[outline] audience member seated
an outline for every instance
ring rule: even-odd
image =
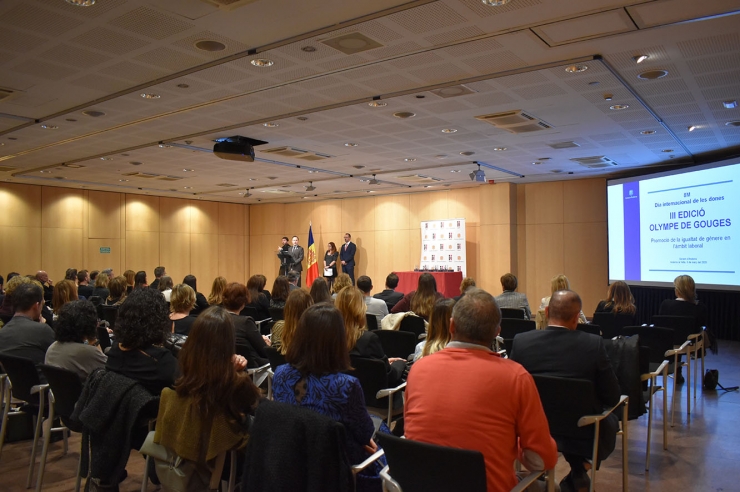
[[[444,299],[443,295],[437,291],[436,279],[429,273],[423,273],[419,278],[416,290],[406,294],[394,307],[391,311],[393,313],[406,312],[411,311],[428,321],[436,301],[440,299]]]
[[[617,314],[632,315],[632,320],[628,326],[636,324],[636,307],[629,286],[623,281],[616,281],[609,286],[607,293],[607,299],[600,301],[596,308],[595,313],[605,312]]]
[[[251,317],[238,315],[249,301],[248,292],[245,285],[234,282],[228,284],[223,293],[223,306],[232,316],[232,320],[235,326],[236,340],[236,344],[245,346],[248,352],[246,356],[250,368],[258,367],[268,363],[267,355],[264,348],[269,344],[270,340],[266,337],[262,336],[258,328]]]
[[[133,289],[135,290],[137,289],[148,288],[147,276],[145,271],[137,271],[134,277],[134,285]]]
[[[516,292],[518,281],[516,276],[510,273],[505,273],[500,280],[503,291],[501,295],[494,297],[500,309],[501,308],[523,309],[525,318],[527,320],[531,319],[531,313],[529,304],[527,299],[526,294]]]
[[[127,294],[127,282],[125,276],[118,276],[109,282],[108,289],[109,287],[109,296],[104,301],[104,305],[111,306],[118,306],[125,301]]]
[[[372,281],[370,277],[364,275],[359,277],[356,283],[357,286],[363,294],[366,307],[366,314],[375,315],[377,322],[377,327],[380,328],[381,326],[382,319],[389,314],[386,303],[384,301],[371,297],[371,294],[373,287]]]
[[[289,345],[294,337],[295,331],[300,318],[304,311],[314,303],[312,298],[309,293],[302,289],[297,289],[290,293],[284,309],[284,320],[277,321],[272,327],[271,332],[271,346],[278,350],[282,355],[286,354]]]
[[[165,301],[160,293],[154,289],[140,288],[134,290],[120,306],[114,331],[116,342],[109,350],[106,368],[138,382],[153,395],[159,395],[162,389],[173,385],[177,372],[177,360],[171,352],[162,346],[166,332],[170,332],[171,326]]]
[[[268,302],[271,298],[271,294],[269,290],[265,289],[265,287],[267,283],[267,279],[264,275],[260,274],[254,275],[260,279],[260,288],[258,289],[261,294],[265,295],[268,300]]]
[[[64,281],[65,280],[67,280],[72,282],[75,286],[76,288],[77,276],[77,270],[73,268],[68,268],[65,273]]]
[[[333,303],[334,301],[331,295],[328,283],[324,277],[319,277],[313,281],[312,286],[311,284],[310,294],[314,302],[315,303],[324,302]]]
[[[450,326],[452,339],[444,349],[429,357],[425,357],[414,363],[407,380],[404,420],[406,438],[438,445],[479,451],[484,455],[488,492],[511,490],[518,483],[513,464],[517,459],[531,471],[554,468],[558,458],[556,444],[550,436],[548,423],[533,379],[520,365],[501,357],[489,349],[500,329],[501,313],[492,295],[472,287],[454,306]]]
[[[107,268],[103,270],[100,273],[108,276],[109,281],[115,278],[114,272],[112,268]]]
[[[195,304],[193,308],[189,314],[196,317],[202,312],[209,307],[209,303],[204,295],[198,291],[197,286],[197,278],[193,275],[188,275],[184,277],[182,284],[187,285],[192,288],[195,294]]]
[[[694,278],[688,275],[680,275],[674,279],[674,292],[677,299],[667,299],[662,302],[659,309],[659,315],[689,316],[695,318],[697,330],[701,327],[707,325],[707,313],[706,306],[697,300]]]
[[[55,324],[55,342],[46,350],[45,363],[75,372],[83,382],[87,379],[88,375],[96,369],[105,368],[107,357],[103,353],[98,342],[96,330],[98,322],[96,307],[89,301],[85,300],[74,300],[62,306]]]
[[[97,270],[93,270],[89,272],[90,280],[94,285],[95,279],[96,281],[98,274],[101,273]]]
[[[344,288],[353,286],[352,280],[348,274],[344,273],[340,273],[335,279],[332,285],[332,298],[336,299],[338,293],[342,291]]]
[[[149,287],[155,289],[164,290],[159,287],[162,277],[166,274],[166,270],[164,266],[159,266],[154,269],[155,280],[151,283]]]
[[[335,300],[335,305],[340,312],[342,316],[346,333],[347,349],[350,354],[362,357],[381,360],[385,363],[389,386],[394,387],[402,382],[402,376],[406,366],[406,360],[399,358],[387,358],[377,334],[367,331],[366,322],[366,308],[361,291],[357,288],[350,286],[341,290]]]
[[[569,280],[564,274],[555,275],[551,280],[551,294],[558,291],[565,290],[570,290]],[[545,311],[546,308],[549,304],[551,296],[546,296],[548,297],[542,298],[537,315],[537,329],[542,329],[546,326],[547,322]],[[587,323],[587,320],[582,310],[579,315],[578,323]]]
[[[256,313],[255,320],[260,321],[270,318],[269,308],[270,306],[270,302],[268,297],[264,292],[265,281],[261,275],[253,275],[248,280],[246,286],[249,293],[250,302],[246,306],[255,309]]]
[[[123,274],[126,280],[126,295],[130,294],[134,287],[135,283],[135,275],[136,273],[132,270],[128,269]]]
[[[535,330],[518,334],[514,339],[510,358],[519,363],[531,374],[588,380],[593,382],[596,400],[593,407],[593,414],[600,414],[605,408],[615,406],[620,398],[620,387],[607,355],[603,338],[577,329],[582,306],[581,298],[573,291],[561,290],[553,293],[545,312],[550,324],[545,330]],[[562,491],[589,491],[590,482],[587,471],[593,465],[587,462],[593,452],[593,440],[563,436],[554,436],[563,455],[570,465],[571,471],[560,483]],[[601,422],[598,457],[603,460],[608,457],[614,449],[616,442],[616,434],[619,429],[619,418],[613,413]]]
[[[397,292],[394,290],[397,288],[399,280],[398,276],[392,272],[386,277],[385,284],[385,289],[381,292],[374,295],[374,298],[382,300],[386,303],[389,313],[397,302],[403,297],[403,293]]]
[[[0,277],[0,305],[1,305],[4,298],[5,293],[4,288],[4,279],[1,274]]]
[[[159,280],[158,286],[156,290],[160,291],[164,297],[166,302],[170,302],[170,298],[173,286],[174,286],[173,281],[171,277],[164,275]]]
[[[274,280],[271,293],[270,308],[284,308],[290,291],[290,285],[286,276],[279,276]]]
[[[476,287],[475,280],[471,277],[465,277],[461,282],[459,289],[461,294],[452,298],[457,301],[463,296],[468,289],[472,287]]]
[[[301,288],[298,285],[300,278],[301,273],[296,271],[292,270],[288,272],[287,277],[289,285],[289,291],[292,291],[291,292],[296,289]]]
[[[35,279],[40,282],[44,291],[44,301],[51,301],[53,296],[53,282],[49,278],[47,271],[40,270],[35,274]]]
[[[189,285],[183,284],[178,284],[172,289],[171,296],[169,317],[172,322],[172,333],[188,336],[196,319],[196,317],[190,315],[196,301],[195,291]]]
[[[45,322],[41,314],[44,303],[44,293],[40,284],[36,280],[30,281],[15,286],[12,294],[15,307],[14,316],[0,330],[0,353],[4,354],[29,359],[36,365],[43,364],[48,347],[54,342],[54,332]],[[39,370],[40,381],[45,382],[43,375]]]
[[[73,300],[78,300],[76,284],[66,279],[59,282],[54,286],[54,290],[52,298],[53,319],[56,320],[61,309],[65,304]]]
[[[213,281],[211,291],[207,299],[210,306],[221,306],[223,303],[223,293],[225,289],[227,284],[227,279],[221,276],[217,276]]]
[[[110,294],[108,287],[110,281],[109,276],[101,273],[101,274],[97,276],[93,290],[92,296],[98,296],[102,301],[108,298]]]
[[[162,391],[155,433],[154,442],[161,444],[185,460],[203,464],[230,450],[243,448],[248,441],[249,416],[253,414],[260,396],[259,390],[244,371],[246,360],[234,352],[235,334],[232,318],[222,307],[214,306],[205,310],[197,319],[179,355],[178,360],[181,375],[175,383],[174,389],[166,388]],[[211,472],[204,467],[202,474],[207,489]],[[186,287],[192,291],[188,285],[178,284],[173,291],[173,298],[178,287]]]
[[[23,284],[33,284],[40,285],[34,276],[22,276],[18,274],[12,273],[8,275],[9,279],[5,288],[6,293],[0,306],[0,328],[7,323],[13,318],[15,311],[15,307],[13,301],[13,295],[16,288]],[[53,328],[53,314],[46,304],[42,302],[41,312],[41,316],[49,327]]]
[[[77,273],[77,284],[78,282],[77,291],[78,297],[88,299],[92,296],[93,287],[89,285],[90,279],[89,272],[86,270],[82,270]]]
[[[335,307],[326,303],[310,306],[300,319],[295,335],[286,355],[287,364],[277,367],[273,382],[273,394],[276,401],[308,408],[344,424],[348,459],[351,464],[359,464],[378,449],[372,437],[376,428],[366,409],[362,388],[357,378],[343,373],[350,368],[345,331],[341,315]],[[375,481],[385,461],[380,461],[358,476],[358,490],[367,490],[373,477]]]
[[[417,344],[414,353],[414,361],[444,349],[451,339],[451,335],[449,331],[449,324],[455,302],[455,299],[440,299],[435,304],[428,326],[426,339]]]

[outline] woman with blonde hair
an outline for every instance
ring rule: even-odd
[[[304,311],[314,303],[312,297],[303,289],[294,289],[288,296],[284,310],[284,319],[276,322],[271,329],[271,346],[277,349],[283,355],[287,354],[288,347],[291,343],[299,320]]]
[[[347,341],[347,348],[350,354],[360,357],[381,360],[385,363],[389,386],[393,387],[400,384],[406,364],[405,360],[400,358],[388,358],[385,353],[378,337],[375,333],[367,331],[365,314],[366,308],[362,292],[357,287],[346,287],[337,294],[335,305],[342,315]]]
[[[411,311],[421,317],[428,321],[437,300],[444,299],[444,296],[437,291],[436,280],[432,274],[428,273],[424,273],[419,277],[418,282],[417,289],[405,295],[392,309],[390,313],[395,313]]]
[[[449,324],[453,308],[456,301],[452,299],[441,299],[436,302],[430,318],[426,340],[418,343],[415,350],[414,356],[414,360],[430,355],[440,350],[444,349],[451,339],[451,335],[449,331]]]
[[[636,308],[632,294],[628,285],[623,281],[615,281],[609,286],[607,294],[607,299],[601,301],[594,312],[608,312],[616,314],[626,314],[634,316],[636,313]]]
[[[343,290],[344,288],[352,286],[352,281],[348,274],[342,273],[337,276],[333,282],[332,287],[332,297],[336,298],[339,292]]]
[[[101,301],[107,299],[110,294],[108,286],[110,279],[108,275],[101,273],[96,277],[92,294],[93,297],[96,296],[100,297]]]
[[[212,286],[211,292],[207,299],[209,305],[213,306],[216,305],[222,305],[223,301],[223,294],[227,284],[227,280],[223,276],[219,276],[214,279]]]
[[[544,315],[544,310],[549,304],[552,294],[558,291],[565,290],[570,290],[570,286],[568,278],[563,274],[559,274],[551,278],[551,295],[542,299],[537,315],[537,329],[542,329],[546,326],[541,326],[541,323],[547,324]],[[588,322],[582,310],[579,312],[579,323],[583,324]]]
[[[697,327],[706,326],[707,320],[707,313],[705,305],[701,303],[697,300],[695,283],[692,277],[688,275],[680,275],[674,279],[674,291],[676,298],[664,300],[661,304],[659,310],[659,315],[691,316],[695,318]]]
[[[77,290],[75,283],[69,280],[65,279],[55,285],[53,291],[52,304],[54,320],[58,317],[62,307],[69,302],[78,299]]]
[[[172,289],[170,297],[170,312],[169,317],[172,322],[172,332],[188,336],[195,321],[196,317],[189,315],[196,303],[196,297],[195,292],[192,287],[184,283],[175,285]]]

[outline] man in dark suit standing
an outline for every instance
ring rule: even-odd
[[[340,251],[340,259],[343,273],[347,273],[351,279],[353,286],[355,283],[354,271],[355,265],[355,261],[354,259],[356,251],[356,244],[351,241],[351,233],[345,233],[344,238],[345,242]]]
[[[602,337],[577,330],[578,320],[582,305],[580,297],[573,291],[558,291],[552,295],[549,305],[545,311],[550,324],[546,329],[520,333],[514,339],[510,358],[523,366],[530,374],[589,380],[594,383],[595,400],[593,404],[593,413],[601,413],[604,409],[615,405],[620,400],[620,387],[607,355]],[[598,464],[589,464],[587,460],[592,456],[592,440],[561,436],[554,436],[559,449],[571,467],[571,473],[560,482],[562,491],[588,491],[590,483],[587,469]],[[619,423],[618,417],[612,414],[601,422],[599,441],[599,459],[605,459],[614,450]]]
[[[295,272],[297,275],[297,286],[301,288],[301,282],[302,262],[304,258],[304,248],[298,245],[299,238],[296,236],[292,236],[292,245],[289,250],[290,256],[292,257],[292,261],[288,267],[288,272]]]

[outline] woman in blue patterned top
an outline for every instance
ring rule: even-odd
[[[360,463],[378,449],[372,438],[376,427],[366,409],[362,387],[356,378],[342,372],[350,368],[342,316],[336,308],[328,304],[321,303],[309,307],[301,317],[285,357],[288,363],[277,367],[273,382],[274,400],[312,409],[343,424],[346,432],[348,460],[353,464]],[[383,459],[371,466],[358,476],[358,490],[380,490],[379,471],[385,463]]]

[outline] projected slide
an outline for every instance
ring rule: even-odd
[[[670,283],[678,274],[690,274],[697,283],[721,287],[740,286],[740,164],[685,172],[666,176],[649,177],[608,183],[609,276],[611,280],[625,280],[637,283]]]

